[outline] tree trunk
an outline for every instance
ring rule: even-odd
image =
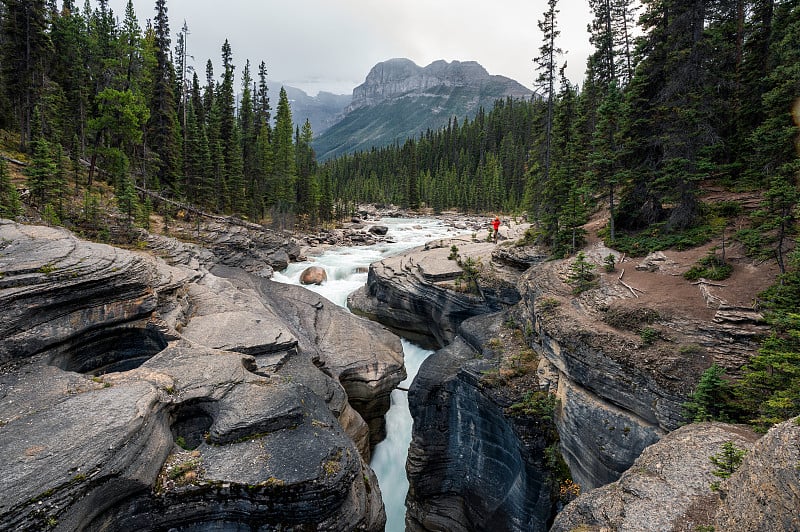
[[[615,215],[614,206],[614,186],[612,182],[609,186],[609,208],[610,212],[609,219],[609,234],[612,244],[615,240],[615,223],[614,219]]]

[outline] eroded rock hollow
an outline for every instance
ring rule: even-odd
[[[385,516],[377,481],[368,463],[371,445],[380,439],[389,393],[405,376],[400,341],[380,325],[361,319],[299,287],[279,285],[263,277],[269,263],[234,253],[221,258],[207,250],[156,237],[148,244],[165,258],[83,241],[64,230],[0,221],[0,468],[4,473],[0,501],[0,530],[234,530],[251,529],[383,530]]]

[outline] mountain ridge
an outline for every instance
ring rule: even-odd
[[[352,100],[345,110],[343,118],[315,138],[313,146],[320,161],[359,150],[381,147],[413,137],[429,129],[439,129],[454,117],[461,119],[474,116],[480,107],[488,108],[498,99],[507,97],[520,98],[532,97],[533,92],[511,78],[490,74],[476,61],[452,61],[436,60],[423,68],[406,58],[396,58],[378,63],[371,69],[363,83],[353,89]]]
[[[272,83],[273,86],[281,86],[285,89],[291,105],[293,121],[297,127],[302,127],[307,118],[312,126],[312,131],[318,135],[322,133],[342,119],[346,108],[351,101],[352,96],[347,94],[342,95],[326,91],[320,91],[314,96],[309,95],[305,90],[289,85]]]

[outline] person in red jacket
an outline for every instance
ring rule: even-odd
[[[499,227],[501,223],[500,219],[496,216],[494,220],[492,221],[492,225],[494,232],[494,242],[496,243],[498,239],[498,235]]]

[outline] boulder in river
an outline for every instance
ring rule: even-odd
[[[377,235],[382,236],[386,235],[388,231],[388,227],[387,226],[379,225],[373,225],[367,230],[371,233]]]
[[[304,285],[308,285],[312,284],[316,285],[320,285],[327,280],[327,274],[324,268],[317,266],[310,266],[303,271],[300,276],[300,283]]]

